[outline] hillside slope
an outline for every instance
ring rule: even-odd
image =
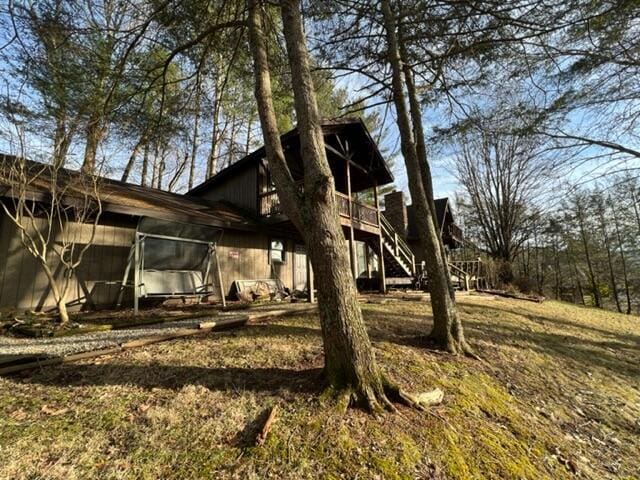
[[[445,403],[425,413],[404,409],[377,419],[355,409],[345,413],[321,393],[318,378],[322,364],[321,341],[316,317],[297,317],[213,335],[158,344],[91,362],[47,368],[18,377],[0,378],[0,478],[8,478],[326,478],[530,478],[639,478],[637,454],[640,449],[640,319],[553,302],[542,304],[470,295],[459,300],[469,339],[484,361],[459,358],[426,348],[417,337],[427,332],[431,324],[429,303],[402,301],[362,305],[381,366],[407,389],[417,393],[437,386],[445,390]],[[264,447],[251,445],[266,408],[278,403],[278,415]]]

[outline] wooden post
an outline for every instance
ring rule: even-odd
[[[366,242],[364,245],[364,249],[366,268],[367,278],[370,279],[371,277],[371,273],[370,256],[369,251],[370,247]]]
[[[374,200],[376,208],[377,221],[379,229],[378,240],[379,238],[379,253],[378,266],[379,270],[380,290],[381,293],[386,293],[386,282],[384,260],[384,256],[383,254],[384,250],[381,221],[381,216],[379,206],[379,200],[378,193],[377,182],[374,181]]]
[[[134,262],[135,240],[134,236],[134,242],[131,247],[128,257],[127,263],[120,288],[116,304],[116,308],[120,308],[122,304],[124,292],[128,281],[132,263]]]
[[[308,298],[310,303],[315,303],[314,286],[313,275],[312,268],[308,253],[305,255],[307,268],[306,271],[307,280]]]
[[[216,266],[216,273],[219,286],[221,299],[223,307],[226,307],[225,291],[223,285],[220,265],[219,262],[219,258],[217,248],[217,244],[214,244],[214,251]]]
[[[134,315],[138,315],[139,299],[139,295],[140,291],[139,287],[140,279],[140,268],[139,262],[140,258],[139,243],[139,235],[136,231],[134,243],[134,282],[133,288],[134,302]]]
[[[412,274],[415,278],[416,277],[416,273],[415,256],[411,250],[411,264]]]
[[[353,207],[351,186],[350,165],[350,161],[347,157],[345,164],[348,202],[349,224],[349,250],[352,272],[354,282],[357,278],[357,264],[355,254],[354,241],[353,213]]]

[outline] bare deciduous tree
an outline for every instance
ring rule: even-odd
[[[456,176],[465,191],[473,219],[478,226],[482,242],[491,255],[502,262],[500,278],[505,283],[511,283],[513,279],[512,263],[524,243],[532,236],[535,216],[533,216],[535,200],[545,182],[549,180],[553,167],[548,158],[541,154],[537,139],[526,134],[500,130],[489,124],[476,124],[466,131],[458,135],[455,144],[457,152],[453,160]]]
[[[0,161],[0,204],[6,216],[16,227],[21,243],[40,265],[47,279],[57,307],[61,325],[65,325],[70,321],[65,300],[72,278],[94,241],[102,210],[98,177],[80,172],[70,172],[56,164],[42,164],[29,161],[23,157],[1,156]]]

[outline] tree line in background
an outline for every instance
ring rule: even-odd
[[[467,244],[455,257],[462,259],[471,259],[480,256],[491,262],[494,283],[504,288],[513,287],[525,293],[531,293],[588,306],[611,309],[626,314],[640,314],[640,183],[637,177],[626,174],[607,177],[594,186],[575,188],[566,187],[560,200],[554,200],[558,208],[545,211],[535,208],[522,212],[510,241],[514,246],[507,252],[495,240],[493,233],[487,233],[482,216],[469,198],[459,197],[457,202],[460,221],[464,226]],[[497,230],[508,230],[498,225]]]
[[[4,150],[20,148],[24,140],[28,142],[31,155],[39,151],[46,157],[51,154],[54,164],[75,167],[156,188],[174,191],[191,188],[261,145],[258,118],[253,92],[252,69],[246,43],[244,2],[154,1],[142,2],[62,0],[45,0],[41,2],[11,2],[3,8],[1,20],[5,36],[0,54],[3,75],[2,100]],[[327,72],[316,71],[314,78],[323,117],[335,117],[346,100],[345,90],[336,87]],[[293,126],[291,86],[287,76],[279,75],[274,78],[274,99],[279,125],[284,132]],[[284,62],[282,46],[271,28],[267,40],[279,66]],[[51,139],[52,151],[42,147],[43,136]],[[367,121],[377,122],[373,113]]]
[[[601,308],[608,308],[627,314],[640,312],[640,205],[639,201],[640,185],[636,178],[613,177],[599,185],[574,191],[562,203],[558,213],[541,214],[536,220],[533,238],[520,253],[516,263],[520,278],[526,279],[522,288],[546,294],[558,299]]]
[[[246,34],[246,1],[148,0],[45,0],[37,2],[10,1],[0,11],[0,47],[2,134],[5,146],[16,145],[15,128],[17,124],[30,141],[30,150],[47,151],[43,137],[49,138],[56,161],[93,170],[98,155],[110,176],[163,189],[186,190],[260,146],[258,116],[253,96],[252,69]],[[448,140],[499,109],[503,122],[517,124],[519,132],[553,147],[568,162],[608,161],[610,171],[628,169],[628,159],[640,159],[637,129],[639,35],[633,24],[639,10],[636,2],[534,2],[489,0],[471,5],[454,2],[396,1],[389,5],[397,18],[399,53],[426,121],[423,134],[430,138],[430,125]],[[303,4],[319,108],[324,118],[363,113],[380,140],[389,138],[384,130],[392,123],[392,80],[381,8],[374,2],[344,0]],[[280,130],[286,131],[295,124],[291,78],[286,68],[286,55],[278,16],[273,16],[265,37],[274,66],[273,97]]]

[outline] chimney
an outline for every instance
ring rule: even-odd
[[[405,239],[407,235],[407,229],[408,223],[407,210],[404,198],[404,195],[402,191],[395,191],[385,195],[384,198],[385,207],[384,214],[386,218],[398,233]]]

